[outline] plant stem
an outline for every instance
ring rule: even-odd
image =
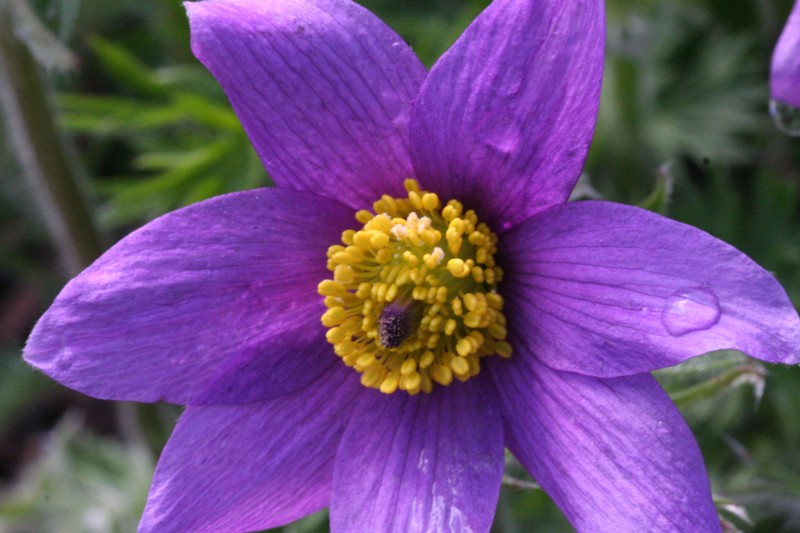
[[[71,276],[78,273],[95,259],[104,249],[83,193],[77,168],[56,125],[48,96],[37,64],[26,44],[16,36],[12,3],[6,0],[0,0],[0,102],[4,111],[7,135],[18,158],[23,174],[33,193],[59,252],[66,273]]]
[[[764,381],[766,373],[763,367],[757,364],[747,363],[735,367],[715,377],[683,390],[675,392],[670,395],[674,403],[679,407],[684,407],[692,403],[710,398],[729,388],[733,388],[740,384],[749,383],[753,385],[755,389],[756,400],[759,401],[763,392]]]

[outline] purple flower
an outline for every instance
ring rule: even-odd
[[[332,531],[489,531],[500,488],[504,445],[520,460],[580,531],[720,531],[700,450],[678,411],[649,372],[715,349],[737,349],[769,362],[797,364],[800,320],[777,281],[739,251],[698,230],[633,207],[598,201],[566,203],[587,156],[599,100],[604,46],[603,1],[495,0],[428,73],[406,44],[369,12],[347,0],[212,0],[188,4],[194,52],[222,84],[277,187],[226,195],[162,216],[124,239],[67,285],[30,335],[25,359],[63,384],[98,398],[171,402],[188,405],[160,459],[140,530],[164,532],[245,531],[282,525],[329,505]]]
[[[772,55],[770,82],[771,88],[771,112],[776,123],[781,130],[788,134],[800,136],[800,0],[797,0]]]
[[[800,0],[797,0],[791,14],[782,32],[773,54],[771,70],[771,90],[772,98],[800,109]]]

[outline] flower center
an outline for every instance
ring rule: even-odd
[[[364,226],[359,230],[348,230],[342,233],[342,243],[328,249],[328,267],[334,278],[322,281],[317,288],[328,309],[322,316],[322,324],[329,328],[327,338],[344,363],[361,373],[362,384],[388,394],[400,389],[412,394],[432,391],[435,382],[446,387],[455,378],[463,382],[480,372],[480,357],[492,355],[511,357],[511,346],[506,340],[506,320],[502,313],[503,299],[495,290],[503,275],[494,259],[498,238],[471,210],[464,212],[461,202],[450,200],[443,208],[436,193],[421,191],[416,180],[405,180],[407,198],[395,198],[385,195],[373,204],[374,213],[362,209],[355,217]]]

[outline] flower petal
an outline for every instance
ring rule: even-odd
[[[553,499],[578,531],[591,533],[632,531],[685,532],[704,533],[721,531],[701,453],[692,434],[674,405],[652,376],[645,374],[609,379],[602,379],[554,370],[539,362],[530,353],[516,353],[510,361],[492,361],[489,370],[493,377],[504,409],[506,445]]]
[[[467,206],[481,210],[478,214],[500,232],[543,209],[566,201],[580,174],[592,136],[600,97],[605,27],[603,1],[565,2],[558,0],[495,0],[475,21],[431,70],[412,112],[411,129],[411,147],[415,170],[422,185],[446,199],[457,198]]]
[[[502,424],[491,384],[486,376],[417,396],[398,393],[386,397],[375,391],[363,396],[354,411],[337,452],[331,508],[331,529],[335,532],[366,531],[373,533],[396,531],[420,532],[427,531],[489,531],[498,498],[503,469],[503,441]]]
[[[252,531],[283,525],[325,507],[329,499],[335,451],[344,429],[350,407],[364,390],[355,372],[343,365],[337,365],[302,390],[264,402],[233,406],[195,406],[187,408],[162,454],[155,475],[139,531],[165,533],[237,531]]]
[[[610,202],[573,202],[544,212],[518,226],[502,240],[506,292],[509,329],[528,332],[520,348],[533,353],[554,368],[603,377],[633,374],[673,365],[698,354],[721,349],[736,349],[771,363],[800,363],[800,320],[788,297],[774,277],[736,249],[699,230],[640,209]]]
[[[773,99],[800,109],[800,0],[797,0],[777,44],[772,56],[771,73],[771,91]]]
[[[403,193],[403,178],[414,177],[408,147],[407,127],[412,102],[427,71],[400,37],[365,9],[347,0],[211,0],[186,3],[191,25],[193,51],[220,82],[276,185],[337,198],[354,208],[367,208],[382,195]]]
[[[330,274],[326,268],[326,247],[338,240],[352,218],[352,210],[328,199],[297,191],[263,189],[218,197],[163,216],[123,239],[66,286],[31,334],[24,355],[27,361],[66,386],[99,398],[144,401],[164,400],[177,403],[234,403],[256,401],[300,388],[337,360],[325,340],[324,330],[319,321],[325,308],[315,286]]]

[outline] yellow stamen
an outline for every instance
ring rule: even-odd
[[[320,282],[317,288],[328,310],[321,317],[322,324],[329,329],[326,336],[343,362],[361,373],[361,384],[388,394],[401,390],[409,394],[430,393],[436,384],[447,387],[454,379],[464,381],[480,373],[480,358],[493,355],[511,357],[512,347],[507,341],[506,320],[502,313],[503,298],[495,291],[503,273],[494,260],[498,238],[473,212],[454,199],[443,204],[435,193],[423,191],[415,180],[405,180],[406,198],[395,198],[385,195],[373,204],[374,211],[357,211],[356,218],[363,228],[342,232],[342,243],[332,245],[327,252],[327,265],[333,276]]]

